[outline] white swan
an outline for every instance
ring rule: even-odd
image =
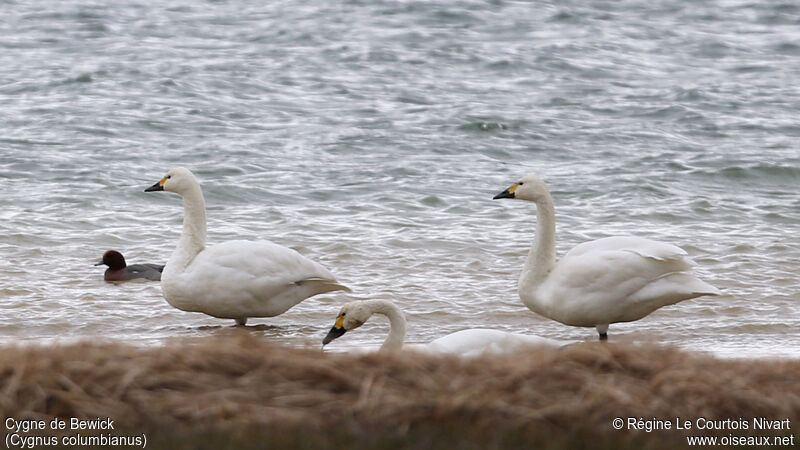
[[[444,336],[426,344],[410,344],[406,348],[437,354],[453,354],[468,357],[476,356],[487,353],[511,353],[532,346],[550,346],[563,345],[560,342],[542,337],[524,335],[489,329],[467,329]],[[380,350],[398,350],[403,347],[406,328],[406,321],[403,313],[393,302],[386,300],[359,300],[347,303],[341,309],[332,328],[323,340],[323,346],[341,336],[347,331],[360,327],[374,314],[386,315],[390,323],[390,331]]]
[[[347,287],[340,285],[329,271],[319,264],[304,257],[294,250],[266,241],[229,241],[206,248],[206,209],[201,188],[195,176],[186,168],[179,167],[172,169],[158,182],[144,191],[161,191],[175,192],[183,197],[184,205],[183,232],[163,271],[161,281],[163,296],[169,304],[184,311],[204,313],[215,317],[233,319],[240,325],[244,325],[249,317],[270,317],[280,315],[303,300],[314,295],[337,290],[350,291]]]
[[[567,325],[583,327],[596,327],[601,340],[607,339],[607,330],[610,323],[635,321],[644,317],[659,308],[704,295],[719,295],[721,291],[691,274],[692,262],[685,251],[677,246],[637,237],[610,237],[584,243],[575,247],[556,263],[555,256],[555,216],[552,198],[543,181],[534,175],[527,175],[493,198],[508,198],[532,201],[537,205],[536,241],[530,251],[519,279],[519,294],[524,304],[534,312]]]

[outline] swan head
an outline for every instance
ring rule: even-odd
[[[493,199],[501,199],[506,198],[527,200],[536,202],[550,195],[544,182],[535,175],[531,174],[521,178],[504,191],[494,196]]]
[[[342,307],[335,321],[334,325],[323,340],[323,346],[331,342],[341,336],[347,331],[357,328],[364,324],[374,312],[362,301],[355,301],[346,304]]]
[[[174,192],[179,194],[183,194],[199,184],[198,183],[194,175],[190,170],[183,167],[177,167],[168,171],[166,175],[158,182],[146,189],[145,192],[163,191]]]

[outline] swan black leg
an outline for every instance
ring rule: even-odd
[[[241,318],[236,318],[236,324],[239,326],[245,326],[247,321],[247,317],[243,317]]]
[[[600,325],[596,325],[596,329],[599,335],[599,340],[602,341],[607,341],[608,338],[607,333],[608,328],[609,324],[598,324]]]

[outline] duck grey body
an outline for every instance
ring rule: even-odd
[[[107,265],[108,267],[104,274],[104,281],[128,281],[136,279],[145,279],[153,281],[160,281],[162,272],[165,266],[150,263],[127,265],[123,255],[119,252],[114,250],[110,250],[105,252],[101,261],[95,264],[95,266],[102,265]]]

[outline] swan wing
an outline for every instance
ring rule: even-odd
[[[621,237],[603,239],[578,246],[562,258],[539,289],[536,295],[549,300],[545,307],[548,316],[566,324],[578,326],[593,326],[599,324],[637,320],[658,308],[702,295],[713,295],[719,293],[715,288],[699,280],[689,273],[692,263],[685,251],[675,246],[645,239]]]
[[[212,246],[199,253],[187,268],[187,272],[198,271],[213,267],[219,270],[226,269],[257,279],[267,279],[272,280],[276,283],[288,284],[308,279],[317,279],[336,280],[331,272],[321,265],[303,256],[295,250],[267,241],[250,241],[234,240]]]
[[[202,312],[219,317],[269,317],[281,314],[304,299],[314,295],[335,290],[350,290],[338,283],[333,275],[321,265],[303,256],[294,250],[266,241],[230,241],[206,248],[199,253],[181,276],[184,288],[191,291],[191,299]]]
[[[625,251],[633,253],[645,258],[650,258],[658,260],[669,260],[682,259],[692,264],[686,251],[681,248],[674,245],[639,237],[629,236],[614,236],[591,241],[585,242],[576,246],[567,253],[564,258],[568,258],[577,257],[587,253],[610,251]]]
[[[517,352],[530,347],[557,346],[562,345],[558,341],[537,336],[525,335],[490,329],[468,329],[456,332],[437,339],[418,348],[430,353],[457,355],[467,357],[472,357],[484,354],[504,354]]]

